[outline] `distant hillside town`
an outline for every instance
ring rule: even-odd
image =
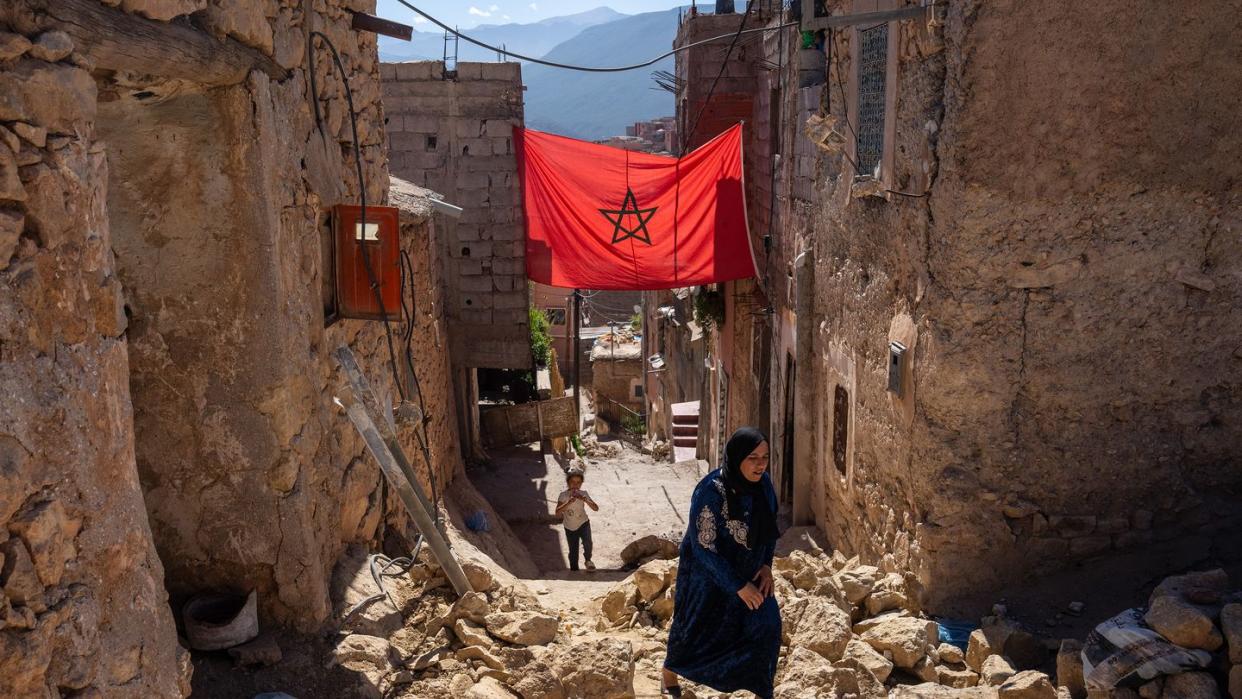
[[[676,117],[668,116],[648,121],[640,121],[626,127],[626,134],[622,136],[613,136],[596,142],[605,145],[637,151],[660,154],[670,154],[676,151]]]

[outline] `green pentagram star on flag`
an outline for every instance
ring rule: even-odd
[[[632,190],[628,188],[620,209],[616,210],[599,209],[599,211],[615,226],[612,240],[612,244],[617,244],[625,240],[633,238],[650,245],[652,244],[647,224],[654,215],[658,208],[639,209],[636,198]],[[626,215],[635,216],[639,223],[628,229],[624,224]]]

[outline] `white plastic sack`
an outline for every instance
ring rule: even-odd
[[[1118,687],[1137,687],[1162,674],[1174,674],[1206,667],[1211,661],[1211,655],[1207,651],[1184,648],[1173,644],[1146,625],[1143,619],[1145,610],[1133,607],[1096,626],[1086,639],[1082,653],[1084,676],[1088,688],[1106,690]]]

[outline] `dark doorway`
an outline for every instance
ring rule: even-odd
[[[785,376],[785,394],[782,458],[781,471],[781,503],[792,503],[793,498],[795,460],[794,449],[794,422],[796,371],[796,365],[792,354],[787,354]]]
[[[832,434],[833,438],[833,458],[835,466],[842,475],[846,475],[847,471],[849,404],[849,392],[839,384],[834,391],[834,404]]]

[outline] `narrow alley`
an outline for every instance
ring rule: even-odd
[[[0,698],[184,699],[1242,699],[1242,64],[1242,13],[1231,3],[1031,2],[1007,0],[617,0],[593,9],[568,0],[474,4],[440,0],[0,0]],[[570,571],[570,544],[590,534],[593,565]],[[571,475],[584,481],[557,514]]]

